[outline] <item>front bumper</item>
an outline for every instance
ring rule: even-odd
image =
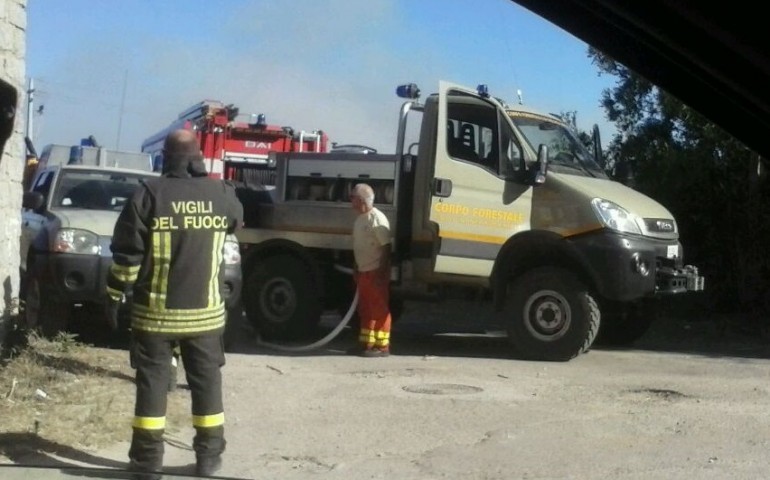
[[[236,264],[226,264],[224,271],[224,281],[223,294],[225,301],[225,305],[228,310],[238,307],[240,307],[241,301],[242,277],[241,263]]]
[[[36,276],[40,281],[41,293],[45,299],[49,295],[64,303],[76,304],[81,303],[103,303],[105,298],[107,274],[112,262],[111,258],[93,255],[84,255],[60,253],[54,254],[40,253],[35,256],[33,270],[27,273]]]
[[[694,266],[683,266],[681,256],[672,256],[670,252],[682,252],[681,245],[675,240],[661,240],[644,237],[625,236],[606,230],[573,239],[573,245],[583,256],[600,293],[609,300],[622,301],[633,301],[644,297],[659,296],[703,290],[705,281]]]
[[[112,261],[111,257],[105,256],[58,253],[56,254],[36,254],[34,269],[30,274],[35,275],[41,280],[40,285],[43,295],[51,295],[62,302],[71,304],[92,303],[104,303],[106,299],[106,281]],[[240,306],[241,296],[242,276],[240,264],[225,265],[224,272],[224,280],[223,295],[227,310]]]

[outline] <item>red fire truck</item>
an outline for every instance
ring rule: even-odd
[[[264,177],[275,171],[268,166],[268,153],[273,152],[326,152],[328,148],[328,138],[323,131],[296,131],[290,127],[270,125],[266,123],[264,114],[240,114],[239,109],[232,104],[226,105],[219,101],[204,100],[181,112],[171,125],[146,139],[141,146],[142,152],[148,153],[152,156],[155,169],[160,170],[162,166],[162,150],[164,139],[171,131],[182,128],[196,131],[210,176],[247,184],[254,183],[265,183],[268,179]]]

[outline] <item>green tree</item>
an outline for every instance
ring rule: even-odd
[[[616,80],[613,87],[603,92],[601,103],[609,120],[616,124],[619,133],[611,140],[606,152],[610,173],[628,180],[634,188],[654,198],[671,210],[678,222],[686,262],[699,266],[706,277],[707,296],[710,307],[726,312],[751,312],[764,319],[770,311],[770,257],[767,246],[770,230],[770,187],[759,171],[763,161],[759,156],[694,110],[624,66],[594,49],[589,49],[589,56],[602,75],[613,75]]]

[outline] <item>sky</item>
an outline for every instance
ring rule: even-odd
[[[424,96],[437,90],[441,79],[470,87],[487,83],[491,95],[515,104],[520,89],[524,104],[552,113],[577,111],[577,127],[587,131],[597,122],[606,140],[615,132],[599,104],[602,90],[613,87],[614,78],[600,74],[587,55],[587,44],[509,0],[121,0],[28,0],[26,74],[34,81],[32,138],[39,152],[48,143],[75,144],[92,134],[104,147],[138,151],[144,139],[169,125],[182,111],[206,98],[237,106],[241,113],[265,113],[267,123],[302,130],[324,130],[332,142],[365,144],[385,153],[394,153],[399,109],[404,100],[395,96],[396,85],[416,82]]]

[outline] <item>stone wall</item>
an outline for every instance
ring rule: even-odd
[[[0,294],[0,341],[4,339],[9,318],[18,312],[19,271],[20,253],[20,217],[22,192],[21,181],[25,154],[24,139],[26,97],[25,76],[26,33],[27,23],[27,0],[0,0],[0,78],[15,86],[19,92],[15,126],[12,134],[6,143],[3,155],[0,159]]]

